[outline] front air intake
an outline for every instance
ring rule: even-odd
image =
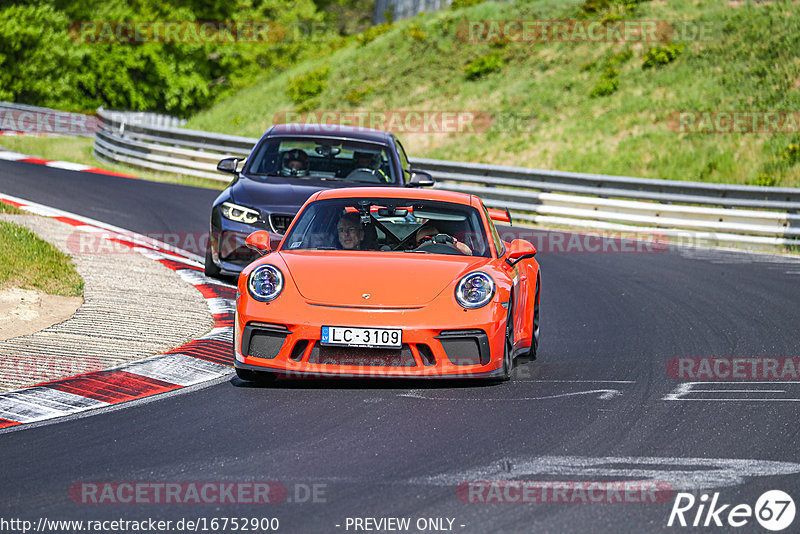
[[[250,357],[269,359],[275,358],[278,354],[286,338],[290,332],[285,326],[254,323],[249,323],[244,329],[242,341],[242,352]]]

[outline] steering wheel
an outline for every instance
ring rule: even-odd
[[[447,234],[440,234],[442,233],[431,236],[426,236],[419,240],[415,250],[419,252],[432,253],[465,255],[464,253],[456,247],[454,238]]]
[[[382,181],[380,176],[375,169],[367,168],[356,168],[347,174],[344,180],[349,180],[368,183],[379,183]]]

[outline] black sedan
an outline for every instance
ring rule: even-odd
[[[236,275],[258,255],[245,246],[245,238],[253,231],[266,230],[272,233],[276,241],[282,237],[298,210],[313,193],[325,189],[359,186],[384,186],[413,187],[434,185],[430,174],[412,170],[402,145],[392,133],[367,128],[322,124],[280,124],[271,127],[258,142],[240,170],[238,158],[225,158],[218,163],[218,170],[234,174],[235,178],[213,203],[211,214],[209,247],[205,259],[205,274],[211,276]]]

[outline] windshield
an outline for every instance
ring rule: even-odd
[[[388,184],[397,183],[388,148],[376,144],[316,138],[273,138],[262,143],[251,159],[248,174],[255,176],[263,175],[321,179],[328,180],[344,180],[361,183]]]
[[[492,257],[482,222],[477,210],[469,206],[444,202],[421,200],[374,198],[351,198],[323,200],[310,204],[300,215],[283,242],[282,250],[364,250],[388,252],[449,254]]]

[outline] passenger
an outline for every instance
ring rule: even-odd
[[[365,236],[365,232],[361,225],[360,215],[355,213],[345,213],[339,220],[337,224],[337,228],[338,240],[344,250],[360,250]]]
[[[436,226],[426,222],[426,224],[417,230],[416,238],[417,246],[421,245],[426,239],[431,237],[440,233]],[[454,236],[450,236],[453,240],[453,246],[463,254],[468,255],[472,255],[472,250],[464,243],[457,240]]]

